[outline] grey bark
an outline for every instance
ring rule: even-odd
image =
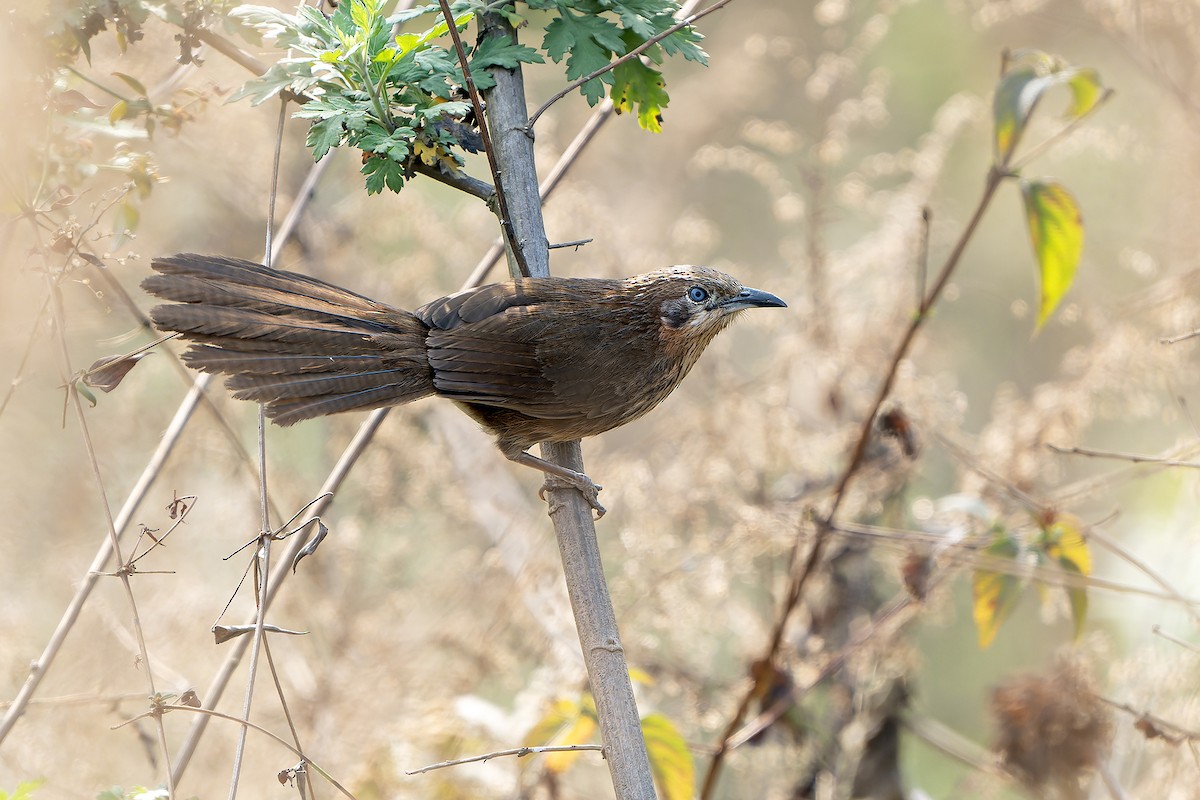
[[[575,489],[550,489],[550,516],[554,526],[581,645],[597,709],[605,754],[618,800],[648,800],[656,797],[651,770],[629,675],[604,574],[590,506]],[[532,138],[526,131],[527,111],[521,71],[492,70],[497,85],[487,93],[487,118],[516,241],[523,250],[531,276],[549,276],[549,249],[542,216]],[[585,471],[578,441],[559,445],[542,444],[542,457],[577,471]],[[492,14],[481,19],[482,35],[515,38],[515,32],[501,16]],[[509,253],[510,272],[515,274],[514,261]]]

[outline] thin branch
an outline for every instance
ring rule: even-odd
[[[1115,90],[1107,88],[1089,109],[1084,113],[1072,119],[1065,125],[1048,137],[1026,151],[1018,161],[1012,165],[1009,171],[1019,173],[1026,166],[1079,127],[1093,116],[1115,94]]]
[[[42,305],[34,318],[34,323],[14,376],[11,380],[4,397],[0,404],[0,416],[2,416],[17,387],[22,381],[27,364],[37,338],[37,331],[48,308],[50,297],[48,293],[43,299]]]
[[[1194,330],[1187,333],[1181,334],[1171,337],[1163,337],[1159,339],[1159,343],[1167,345],[1174,344],[1200,336],[1200,330]]]
[[[208,708],[174,704],[163,704],[157,707],[163,712],[172,711],[183,711],[197,714],[205,719],[216,718],[236,723],[244,729],[251,729],[264,735],[281,745],[303,760],[306,765],[310,766],[341,793],[352,800],[356,797],[338,781],[326,770],[319,765],[303,752],[273,732],[261,726],[244,719]],[[134,720],[128,720],[113,728],[121,727]]]
[[[830,510],[818,523],[814,540],[802,565],[793,575],[762,660],[768,663],[774,661],[781,645],[786,627],[822,557],[836,514],[845,498],[848,488],[864,458],[867,445],[879,413],[890,393],[900,366],[907,355],[918,332],[929,317],[929,312],[938,300],[958,265],[967,245],[974,235],[999,186],[1008,173],[996,167],[989,170],[983,192],[974,212],[944,264],[937,279],[904,333],[889,363],[887,371],[869,411],[865,416],[850,458],[835,488]],[[700,794],[701,800],[711,797],[727,748],[728,739],[740,726],[754,698],[753,687],[743,697],[723,733],[704,780]]]
[[[916,296],[918,307],[924,298],[927,287],[927,278],[930,234],[932,211],[927,205],[922,208],[919,247],[918,245]]]
[[[83,407],[78,392],[68,376],[72,374],[69,349],[66,342],[65,317],[58,285],[47,270],[46,277],[52,297],[51,305],[60,352],[61,362],[66,389],[74,407],[84,445],[107,525],[107,536],[110,543],[110,550],[116,557],[117,563],[123,563],[117,529],[100,471],[98,460]],[[128,601],[140,658],[146,674],[147,687],[151,696],[157,694],[153,672],[137,605],[128,572],[122,571],[118,573]],[[168,795],[174,797],[174,785],[171,775],[171,764],[165,729],[160,716],[155,720],[159,746],[165,761]]]
[[[1152,633],[1188,650],[1195,653],[1200,654],[1200,648],[1193,644],[1185,641],[1177,637],[1162,630],[1160,625],[1156,624],[1152,628]]]
[[[258,76],[265,74],[270,69],[269,65],[243,50],[227,38],[207,28],[202,28],[197,31],[197,35],[200,40],[231,60]]]
[[[1200,731],[1195,731],[1169,721],[1143,710],[1138,709],[1129,704],[1096,694],[1096,698],[1111,707],[1129,714],[1137,720],[1137,729],[1148,738],[1162,738],[1167,741],[1176,744],[1186,741],[1196,742],[1200,740]]]
[[[285,695],[280,677],[274,661],[269,642],[269,637],[264,637],[262,641],[263,651],[266,656],[269,670],[296,750],[303,752],[298,731]],[[315,797],[315,788],[312,783],[312,775],[305,769],[302,775],[308,790],[308,795]]]
[[[578,79],[550,97],[530,118],[526,126],[526,132],[531,135],[534,126],[539,118],[548,108],[571,92],[589,82],[611,71],[648,50],[659,42],[681,29],[722,8],[733,0],[718,0],[714,4],[699,12],[686,16],[658,34],[649,38],[641,45],[589,74]]]
[[[258,438],[259,484],[261,520],[259,547],[255,554],[257,614],[243,705],[243,718],[249,720],[259,658],[264,644],[265,605],[264,601],[269,575],[270,549],[272,540],[268,499],[266,445],[266,406],[260,403],[258,407]],[[278,118],[265,229],[264,263],[269,269],[273,259],[274,222],[284,130],[287,117],[287,99],[281,98]],[[244,754],[247,732],[247,728],[240,728],[236,749],[228,800],[235,800]]]
[[[500,224],[521,275],[528,278],[531,274],[524,251],[518,242],[510,214],[509,208],[495,149],[490,135],[482,101],[476,87],[464,47],[448,0],[439,0],[440,4],[464,78],[464,83],[471,101],[476,121],[493,180]]]
[[[347,446],[322,487],[322,494],[313,508],[315,514],[323,513],[358,459],[362,454],[391,409],[383,408],[371,412]],[[243,637],[235,644],[215,676],[204,697],[210,709],[218,703],[251,642],[251,638]],[[306,537],[298,534],[289,540],[268,581],[266,594],[259,601],[268,608],[284,582],[291,573],[290,565],[295,556],[305,545]],[[176,756],[176,781],[178,782],[190,762],[207,726],[208,717],[201,717],[194,723]]]
[[[500,757],[515,757],[520,758],[528,755],[561,752],[594,751],[603,752],[603,745],[583,744],[581,745],[521,747],[497,751],[481,755],[440,762],[406,772],[405,775],[416,775],[436,770],[470,763],[483,762]]]
[[[1057,453],[1067,455],[1078,455],[1097,458],[1120,460],[1135,463],[1146,463],[1169,467],[1200,468],[1200,462],[1180,460],[1163,456],[1151,456],[1110,451],[1105,451],[1080,447],[1067,447],[1049,443],[1045,447]]]
[[[113,553],[112,540],[105,537],[98,550],[42,653],[33,664],[29,674],[0,724],[0,743],[5,739],[25,710],[75,624],[85,604]],[[177,410],[159,443],[114,521],[116,531],[124,531],[181,438],[183,432],[213,375],[204,372],[197,379]]]
[[[548,249],[554,249],[575,248],[577,251],[579,247],[595,241],[592,237],[583,239],[557,243],[552,243],[548,245]]]

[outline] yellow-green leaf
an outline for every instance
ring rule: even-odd
[[[1090,575],[1092,571],[1092,561],[1089,548],[1081,530],[1083,526],[1078,518],[1069,514],[1058,514],[1052,523],[1045,528],[1042,538],[1044,551],[1048,557],[1063,566],[1071,568],[1083,575]]]
[[[639,124],[643,129],[653,133],[660,133],[662,129],[662,114],[669,102],[669,96],[665,89],[665,84],[661,73],[635,59],[618,66],[613,72],[614,80],[610,96],[617,114],[636,111]]]
[[[1081,576],[1091,575],[1092,569],[1092,559],[1089,548],[1081,530],[1082,524],[1077,517],[1067,514],[1058,514],[1050,525],[1044,529],[1041,541],[1043,551],[1048,558],[1056,562],[1070,574]],[[1076,638],[1081,634],[1086,618],[1088,603],[1086,585],[1067,586]]]
[[[132,89],[141,97],[147,97],[148,93],[143,84],[137,79],[127,74],[119,72],[112,72],[113,75],[121,80]]]
[[[1072,103],[1068,111],[1068,116],[1077,119],[1090,111],[1099,101],[1105,92],[1098,71],[1093,68],[1079,68],[1066,71],[1066,81],[1072,93]]]
[[[422,37],[414,33],[405,33],[397,36],[395,40],[396,46],[400,54],[405,54],[422,43]]]
[[[128,113],[128,104],[123,100],[118,100],[112,107],[108,115],[109,120],[111,124],[115,125],[115,123],[125,118]]]
[[[1002,623],[1011,613],[1019,596],[1020,580],[1007,572],[981,569],[974,572],[973,579],[973,615],[976,625],[981,648],[986,648],[992,643]],[[1002,531],[997,533],[993,541],[984,551],[989,558],[1015,561],[1020,551],[1019,545],[1014,538]]]
[[[685,740],[670,720],[661,714],[651,714],[641,719],[641,725],[653,774],[661,795],[666,800],[691,800],[695,788],[694,764]]]
[[[597,725],[594,701],[590,694],[585,694],[578,699],[559,699],[552,706],[527,735],[527,742],[532,746],[585,744],[591,740]],[[561,773],[569,769],[578,758],[581,751],[568,751],[545,754],[544,767],[552,773]]]
[[[996,89],[993,104],[995,158],[998,164],[1007,164],[1016,148],[1037,100],[1045,90],[1048,81],[1031,66],[1020,66],[1005,74]]]
[[[655,682],[654,678],[646,671],[640,668],[630,667],[628,670],[632,682],[638,684],[645,686],[653,686]]]
[[[996,163],[1002,166],[1008,165],[1039,99],[1050,88],[1065,84],[1072,93],[1072,101],[1067,112],[1068,118],[1077,119],[1092,110],[1105,93],[1098,71],[1092,68],[1073,67],[1060,58],[1038,50],[1018,50],[1009,56],[1005,73],[996,88],[993,104],[995,135],[994,140]]]
[[[1061,184],[1052,180],[1021,181],[1021,186],[1030,237],[1039,266],[1039,309],[1036,326],[1039,330],[1053,313],[1073,283],[1083,247],[1083,224],[1079,209],[1073,197]]]
[[[1082,633],[1086,618],[1088,606],[1088,600],[1086,586],[1068,586],[1067,591],[1071,609],[1074,628],[1074,635],[1077,639]],[[1067,572],[1078,572],[1077,566],[1070,562],[1062,562],[1062,565]]]

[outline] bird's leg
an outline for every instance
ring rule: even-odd
[[[607,511],[598,501],[598,493],[602,487],[596,484],[585,474],[537,457],[524,451],[513,453],[505,452],[505,456],[515,463],[527,466],[542,471],[546,476],[546,482],[539,494],[544,500],[545,488],[558,488],[569,487],[577,489],[595,512],[599,520]]]

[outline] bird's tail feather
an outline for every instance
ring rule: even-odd
[[[341,411],[368,409],[405,403],[435,392],[425,346],[426,325],[413,315],[310,277],[271,269],[246,261],[188,253],[152,261],[156,273],[141,284],[146,291],[173,303],[153,307],[150,315],[160,329],[179,332],[193,344],[183,357],[189,365],[202,371],[225,374],[236,398],[266,403],[268,416],[281,425]]]

